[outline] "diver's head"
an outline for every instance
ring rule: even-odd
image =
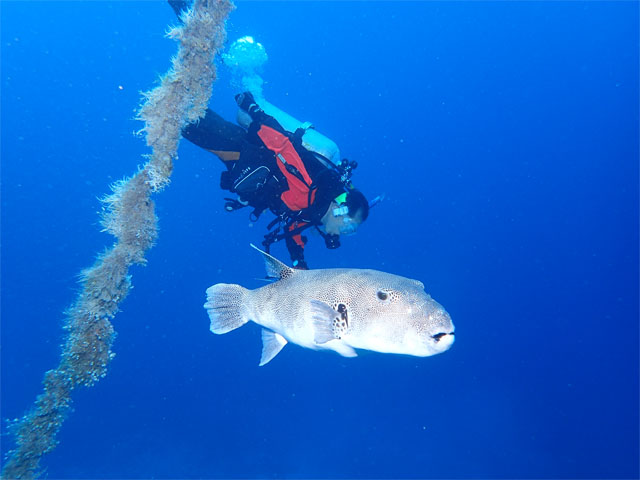
[[[352,189],[347,192],[341,194],[333,200],[325,214],[321,220],[324,230],[327,235],[349,235],[355,233],[362,222],[367,219],[369,211],[369,206],[368,202],[362,193],[356,189]]]

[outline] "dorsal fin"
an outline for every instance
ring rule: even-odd
[[[250,244],[252,247],[262,254],[265,261],[265,265],[267,276],[271,278],[276,278],[281,280],[289,277],[294,274],[296,271],[274,257],[267,253],[261,250],[253,244]]]

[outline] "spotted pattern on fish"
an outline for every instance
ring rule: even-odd
[[[347,308],[345,304],[340,303],[333,309],[337,311],[337,314],[333,322],[333,326],[334,334],[337,339],[342,339],[348,329],[348,315]]]
[[[379,271],[364,269],[348,269],[294,270],[262,251],[269,276],[280,280],[254,290],[248,290],[236,285],[218,284],[208,288],[206,308],[211,321],[211,331],[218,334],[230,331],[252,321],[281,336],[277,351],[272,348],[264,363],[272,358],[287,341],[313,350],[333,350],[344,356],[356,356],[355,349],[365,349],[385,353],[394,353],[421,356],[429,356],[446,351],[454,342],[454,328],[448,313],[424,291],[424,285],[419,281]]]

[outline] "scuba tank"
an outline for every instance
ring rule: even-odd
[[[266,114],[275,118],[286,131],[292,134],[299,128],[303,128],[305,132],[301,139],[303,147],[314,154],[327,168],[336,168],[341,163],[339,148],[333,141],[316,131],[309,122],[301,122],[265,100],[262,93],[263,80],[260,73],[269,58],[263,45],[250,36],[244,36],[234,41],[222,56],[223,61],[230,69],[233,75],[232,84],[239,92],[251,92],[257,104]],[[248,129],[252,119],[246,111],[239,109],[237,116],[238,124]]]
[[[256,102],[261,109],[268,115],[276,119],[281,126],[288,132],[292,134],[299,128],[303,128],[306,131],[302,137],[302,144],[304,148],[311,152],[324,164],[329,168],[337,168],[341,162],[339,149],[336,143],[315,130],[312,124],[308,122],[301,122],[259,96],[252,92]],[[244,110],[239,108],[237,115],[237,123],[247,129],[252,121],[251,116]]]

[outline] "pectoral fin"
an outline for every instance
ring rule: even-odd
[[[269,362],[281,351],[284,346],[288,343],[286,339],[279,334],[267,329],[262,329],[262,341],[263,343],[262,354],[259,366],[263,366]]]
[[[315,329],[314,341],[318,344],[323,344],[335,339],[341,339],[347,329],[346,312],[338,312],[325,303],[317,300],[311,300],[311,311]]]

